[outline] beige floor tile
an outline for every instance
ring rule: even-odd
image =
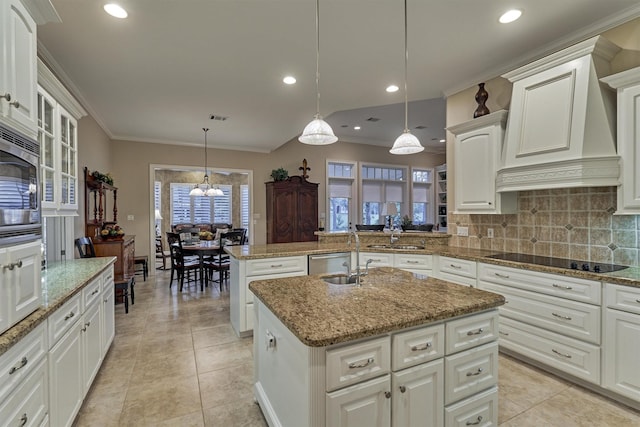
[[[192,331],[193,338],[194,348],[197,349],[210,346],[233,342],[237,341],[242,339],[236,336],[230,323],[227,323]]]
[[[158,423],[153,427],[204,427],[204,419],[202,411],[198,411],[193,413],[185,415],[180,417],[167,420]]]
[[[233,426],[234,427],[267,427],[267,424],[258,405],[252,399],[242,400],[223,405],[205,409],[203,410],[205,423],[205,427]]]
[[[186,349],[188,350],[178,352],[166,353],[162,351],[158,351],[151,353],[144,353],[139,355],[135,362],[135,366],[131,375],[131,384],[137,384],[147,381],[152,381],[175,376],[194,376],[197,374],[196,370],[195,357],[193,349]]]
[[[201,348],[195,351],[198,374],[202,374],[206,372],[252,363],[252,356],[250,351],[246,344],[242,341]]]
[[[241,400],[251,400],[253,397],[253,363],[207,372],[199,375],[200,388],[202,405],[204,409],[224,404]]]

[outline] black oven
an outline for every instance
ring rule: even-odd
[[[0,126],[0,246],[12,245],[17,243],[35,240],[41,237],[41,221],[39,183],[39,143],[1,125]]]

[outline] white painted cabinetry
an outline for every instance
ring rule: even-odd
[[[440,279],[459,284],[472,287],[476,287],[477,267],[476,261],[475,261],[444,256],[437,256],[437,260],[436,263],[437,267],[434,271],[434,276]]]
[[[1,51],[0,60],[0,97],[0,122],[14,129],[27,136],[35,139],[36,132],[37,50],[37,29],[35,21],[19,0],[6,0],[0,3],[0,47]]]
[[[0,249],[0,334],[21,320],[40,307],[42,301],[41,280],[41,247],[40,240]]]
[[[640,166],[640,67],[639,67],[600,79],[617,90],[617,149],[620,156],[620,183],[617,194],[617,214],[640,214],[640,174],[636,173]]]
[[[638,370],[638,354],[640,354],[640,288],[631,287],[605,283],[605,301],[606,307],[605,312],[603,366],[603,386],[619,394],[640,403],[640,370]]]
[[[478,288],[498,293],[505,296],[507,303],[500,308],[500,347],[524,356],[594,384],[600,384],[601,306],[600,308],[601,283],[597,281],[512,268],[490,264],[478,263]]]
[[[501,193],[496,193],[496,173],[501,166],[504,136],[508,111],[501,110],[448,128],[455,136],[454,148],[455,208],[456,213],[481,213],[491,214],[512,213],[516,211],[517,192]]]
[[[248,288],[250,282],[255,280],[299,276],[307,275],[307,255],[272,258],[241,260],[231,256],[230,275],[231,280],[230,293],[230,318],[232,326],[238,336],[250,335],[253,329],[254,317],[254,306],[253,295]]]

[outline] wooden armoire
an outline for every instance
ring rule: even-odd
[[[284,243],[293,242],[316,241],[317,237],[314,233],[318,228],[318,184],[309,182],[301,176],[292,176],[285,180],[265,183],[266,187],[267,219],[267,243]]]

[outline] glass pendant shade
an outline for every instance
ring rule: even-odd
[[[338,140],[329,124],[322,119],[320,115],[316,115],[315,119],[310,122],[304,129],[302,135],[298,138],[300,142],[311,145],[326,145],[334,143]]]
[[[190,191],[189,196],[203,196],[204,194],[204,193],[197,185]]]
[[[223,191],[217,187],[212,187],[209,182],[209,178],[207,168],[207,136],[208,128],[203,128],[205,135],[205,142],[204,146],[205,150],[205,174],[202,183],[196,184],[192,190],[190,191],[189,196],[220,196],[224,195]]]
[[[217,196],[223,196],[224,194],[222,190],[216,187],[217,188],[211,188],[207,189],[204,193],[205,195],[210,197]]]
[[[405,130],[395,141],[392,148],[389,150],[391,154],[400,155],[413,154],[421,152],[425,149],[424,148],[419,141],[417,137],[411,134],[409,130]]]

